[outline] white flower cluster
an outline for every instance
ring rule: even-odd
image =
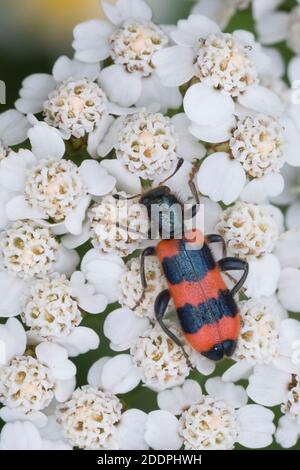
[[[252,449],[268,447],[273,443],[287,449],[300,443],[300,321],[295,317],[300,311],[300,106],[299,94],[300,66],[300,6],[282,12],[279,0],[198,0],[189,17],[170,27],[154,24],[150,5],[144,0],[117,0],[114,4],[102,2],[107,21],[94,19],[74,27],[73,58],[62,56],[55,63],[51,74],[34,74],[24,79],[15,108],[0,114],[0,317],[7,319],[0,326],[0,417],[4,424],[0,433],[0,450],[20,449],[167,450],[233,450],[238,445]],[[216,364],[192,348],[177,319],[172,297],[167,307],[163,326],[155,299],[167,300],[168,283],[161,263],[156,256],[142,257],[141,250],[157,244],[157,240],[149,242],[149,215],[139,198],[145,191],[165,185],[183,202],[193,202],[192,181],[204,206],[204,233],[222,236],[228,256],[249,262],[249,277],[236,298],[240,316],[240,337],[230,363],[225,362],[223,376],[206,379],[204,394],[198,382],[215,371]],[[254,15],[259,41],[248,30],[225,31],[231,17],[245,8]],[[126,395],[134,389],[141,404],[145,387],[157,395],[157,409],[148,413],[136,408],[127,409]],[[283,40],[294,55],[286,69],[280,50],[272,46]],[[99,358],[88,370],[86,383],[81,383],[87,368],[84,355],[93,349]],[[240,274],[233,272],[223,278],[228,287],[237,281]],[[188,281],[177,289],[196,295]],[[281,414],[276,428],[272,408],[278,406]],[[107,355],[106,338],[115,354]],[[104,314],[103,323],[93,315]],[[234,383],[244,379],[244,387]]]

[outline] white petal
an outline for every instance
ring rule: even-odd
[[[148,107],[152,106],[156,103],[159,104],[159,108],[162,113],[167,112],[168,109],[177,109],[181,106],[182,102],[182,96],[178,87],[167,87],[160,81],[159,77],[154,74],[150,75],[152,76],[142,79],[142,90],[141,95],[139,99],[136,103],[136,107]]]
[[[67,250],[72,250],[84,244],[89,240],[90,236],[90,226],[89,222],[87,222],[82,226],[82,230],[80,234],[81,235],[74,235],[70,234],[66,235],[62,238],[62,243]]]
[[[264,47],[263,49],[263,53],[269,57],[272,63],[267,65],[268,68],[264,73],[273,77],[279,79],[283,77],[285,73],[285,64],[282,55],[278,49],[269,47]]]
[[[75,376],[76,372],[76,368],[74,364],[66,358],[68,357],[67,350],[60,346],[54,343],[43,342],[36,347],[36,355],[39,360],[51,368],[52,373],[56,379],[61,380],[66,380],[70,379]]]
[[[37,411],[32,411],[28,413],[24,413],[19,407],[15,409],[7,407],[2,407],[0,411],[0,417],[5,423],[20,421],[28,421],[34,425],[38,428],[42,428],[46,425],[48,420],[46,415],[41,412]]]
[[[7,158],[3,159],[0,163],[0,184],[5,188],[9,190],[18,192],[24,190],[26,178],[27,170],[29,168],[36,162],[34,155],[28,150],[20,150],[19,152],[10,154]]]
[[[71,275],[75,270],[78,264],[80,259],[78,254],[75,250],[71,250],[67,249],[61,244],[60,243],[57,253],[57,257],[56,261],[53,266],[53,272],[56,272],[68,275]]]
[[[286,213],[286,224],[288,229],[296,229],[300,228],[300,202],[296,202],[289,207]]]
[[[172,37],[174,41],[185,46],[194,46],[197,40],[200,38],[206,39],[210,34],[216,34],[220,33],[220,29],[218,25],[213,21],[205,16],[198,14],[191,14],[187,20],[179,20],[177,29],[171,33],[171,37]]]
[[[108,172],[110,174],[116,179],[116,186],[119,191],[124,191],[130,194],[140,194],[142,190],[140,178],[130,172],[124,167],[120,161],[116,160],[110,160],[109,159],[101,161],[101,166],[105,168]]]
[[[98,154],[98,147],[102,148],[103,142],[106,138],[108,132],[115,120],[112,116],[108,115],[107,117],[102,119],[100,123],[95,129],[95,130],[89,133],[88,138],[88,144],[87,149],[89,154],[92,158],[96,158],[103,155]]]
[[[205,384],[206,389],[208,394],[218,399],[222,399],[231,406],[235,408],[239,408],[247,404],[248,398],[245,389],[241,386],[234,385],[233,383],[224,383],[221,378],[215,377],[207,380]]]
[[[114,25],[118,25],[126,20],[130,18],[142,19],[150,21],[152,17],[152,11],[150,7],[142,0],[118,0],[114,6],[105,1],[102,2],[102,7],[105,14],[108,18]]]
[[[204,125],[192,124],[189,128],[190,133],[199,139],[205,142],[212,143],[219,143],[227,141],[231,137],[233,128],[235,127],[236,119],[232,114],[231,120],[224,125],[224,124],[216,126],[208,126]]]
[[[278,258],[280,262],[282,267],[286,268],[290,267],[295,268],[300,268],[300,230],[290,230],[283,233],[278,240],[275,248],[274,253]]]
[[[246,295],[249,297],[259,298],[260,297],[267,297],[272,295],[275,293],[278,283],[280,275],[280,264],[278,260],[273,254],[267,254],[262,257],[249,261],[249,274],[247,280],[245,284],[246,290]]]
[[[82,178],[86,186],[89,193],[95,196],[103,196],[111,192],[114,188],[116,184],[116,179],[112,176],[110,176],[106,170],[97,162],[92,160],[85,160],[81,165],[79,170],[81,178]]]
[[[156,73],[164,86],[171,87],[178,87],[188,82],[194,75],[194,66],[193,64],[194,54],[192,49],[179,46],[171,46],[173,47],[164,48],[155,53],[153,57],[153,63],[156,68]]]
[[[142,80],[138,73],[130,73],[121,65],[112,65],[102,70],[99,76],[100,85],[102,86],[108,97],[112,102],[125,107],[131,106],[135,104],[141,96],[142,88]],[[115,86],[117,82],[119,86]]]
[[[129,349],[134,342],[149,326],[149,321],[145,318],[141,318],[136,315],[130,310],[126,308],[121,308],[115,310],[108,315],[104,323],[104,334],[111,342],[111,349],[114,345],[118,346],[118,351]],[[119,328],[121,324],[123,328]]]
[[[177,418],[172,414],[166,411],[159,410],[157,411],[153,411],[148,415],[148,419],[146,425],[145,439],[150,448],[154,450],[177,450],[181,448],[182,444],[182,440],[178,433],[179,428],[179,424]]]
[[[234,103],[231,97],[216,90],[204,83],[199,83],[190,87],[184,98],[184,109],[189,119],[197,124],[201,126],[224,126],[229,125],[232,121],[232,116],[234,113]]]
[[[79,304],[80,308],[89,313],[93,314],[97,314],[105,311],[107,307],[107,300],[105,296],[101,294],[95,294],[97,295],[85,296],[80,296],[78,300],[79,300]]]
[[[236,382],[243,379],[248,379],[252,371],[253,367],[253,366],[245,360],[241,360],[236,363],[226,370],[222,377],[222,379],[226,382]]]
[[[253,8],[253,14],[255,19],[258,20],[262,18],[267,14],[273,11],[282,3],[283,3],[283,0],[252,0]]]
[[[231,2],[224,2],[224,0],[200,0],[195,5],[191,11],[196,14],[201,14],[214,20],[222,29],[227,26],[231,18],[235,12],[234,4]]]
[[[268,45],[274,44],[282,41],[286,39],[288,32],[289,14],[284,12],[273,12],[265,16],[256,23],[256,27],[260,38],[261,43]]]
[[[286,395],[287,386],[290,380],[290,374],[280,371],[273,366],[265,365],[259,365],[254,368],[254,373],[250,376],[247,391],[249,397],[255,402],[262,405],[272,407],[283,403]]]
[[[296,167],[300,167],[300,158],[298,150],[300,146],[300,132],[293,120],[289,118],[280,119],[284,129],[285,147],[284,146],[286,160],[289,165]]]
[[[115,302],[118,300],[120,287],[120,279],[124,271],[124,264],[121,259],[116,256],[105,255],[99,254],[99,258],[87,260],[87,258],[82,262],[81,269],[84,274],[86,279],[96,288],[97,293],[101,294],[103,293],[107,298],[109,303]],[[90,250],[92,255],[95,251]]]
[[[54,65],[53,70],[53,76],[57,82],[61,82],[66,80],[70,78],[77,80],[78,79],[86,78],[93,81],[98,77],[100,70],[100,66],[96,63],[89,64],[75,60],[70,59],[66,56],[62,56],[57,59]]]
[[[17,100],[15,104],[17,110],[25,114],[31,113],[35,114],[41,112],[43,109],[43,105],[47,98],[50,92],[53,91],[56,86],[56,82],[52,75],[44,74],[33,74],[25,79],[22,84],[22,88],[20,92],[20,99]]]
[[[8,364],[12,358],[18,355],[22,355],[26,348],[26,334],[24,328],[18,320],[14,318],[10,318],[4,325],[2,323],[0,326],[0,365]]]
[[[160,409],[167,411],[175,415],[181,415],[184,410],[189,408],[192,404],[199,402],[200,398],[201,400],[202,393],[200,385],[194,380],[186,380],[181,387],[175,387],[169,390],[162,391],[158,393],[157,398],[157,402]]]
[[[300,312],[300,294],[299,290],[300,274],[300,270],[293,268],[286,268],[282,270],[278,286],[278,297],[283,306],[288,310],[294,312]]]
[[[110,53],[110,47],[108,39],[110,35],[113,31],[113,27],[108,22],[97,20],[91,20],[75,26],[74,35],[73,47],[75,50],[75,58],[80,61],[90,63],[95,63],[109,57]]]
[[[101,380],[103,387],[103,389],[115,394],[127,393],[137,387],[141,379],[140,374],[138,370],[133,364],[131,356],[125,354],[121,354],[114,357],[105,363],[103,367],[102,375]]]
[[[66,228],[71,234],[76,235],[80,235],[83,229],[83,223],[85,218],[86,212],[90,204],[91,200],[90,196],[84,196],[75,208],[66,216],[64,224]]]
[[[199,169],[197,177],[198,187],[201,193],[208,196],[215,202],[222,201],[227,205],[235,201],[241,193],[245,184],[246,178],[245,172],[239,162],[230,159],[228,154],[223,152],[217,152],[206,158]]]
[[[279,419],[278,426],[277,430],[275,435],[276,441],[282,447],[286,449],[292,447],[297,443],[300,432],[299,425],[296,418],[287,414],[283,416]]]
[[[272,174],[266,175],[261,178],[254,179],[247,183],[242,192],[240,196],[240,199],[246,202],[251,203],[261,204],[266,202],[270,198],[276,197],[280,195],[283,190],[284,186],[284,180],[281,174]]]
[[[238,442],[244,446],[253,449],[263,448],[269,446],[273,441],[273,435],[276,429],[275,425],[273,424],[274,414],[272,411],[257,405],[247,405],[239,410],[237,413],[238,422],[241,429],[240,430],[238,438]]]
[[[122,450],[146,450],[149,448],[144,438],[145,429],[147,418],[147,414],[140,410],[136,409],[131,409],[124,412],[118,425],[117,429],[118,435],[118,439],[117,437],[119,448]]]
[[[1,450],[41,450],[42,445],[42,441],[38,430],[32,423],[28,422],[18,422],[13,423],[9,423],[4,426],[1,432]]]
[[[77,378],[73,377],[71,379],[67,380],[57,380],[56,383],[55,393],[55,397],[58,402],[62,403],[69,399],[71,396],[76,386],[76,379]]]
[[[34,208],[28,204],[24,196],[20,195],[22,196],[17,196],[12,199],[7,203],[6,208],[7,215],[8,219],[14,221],[18,220],[33,219],[39,219],[48,218],[44,212]]]
[[[293,84],[294,81],[296,81],[300,80],[300,56],[296,56],[298,57],[294,57],[289,63],[288,68],[288,75],[290,83]]]
[[[41,122],[29,130],[28,134],[31,144],[34,155],[40,160],[49,158],[60,159],[64,156],[65,150],[65,146],[64,142],[62,138],[57,130],[47,125],[46,123]]]
[[[246,91],[238,99],[239,103],[245,107],[260,113],[267,114],[276,117],[281,116],[284,110],[283,104],[278,96],[273,92],[265,87],[258,85],[253,85],[248,87]]]
[[[195,352],[193,352],[191,358],[196,367],[197,371],[201,374],[205,376],[207,376],[213,373],[217,364],[213,361],[209,360],[199,353]]]
[[[21,311],[22,296],[24,295],[26,288],[26,283],[20,279],[15,276],[14,274],[7,271],[0,271],[0,317],[9,317],[19,315]]]
[[[29,121],[24,115],[19,112],[15,110],[11,109],[4,112],[0,114],[0,138],[4,144],[4,145],[9,146],[15,145],[21,143],[27,139],[27,133],[30,127]]]
[[[109,357],[102,357],[102,358],[95,362],[90,368],[88,372],[88,374],[87,381],[90,386],[97,388],[103,388],[102,379],[103,368],[104,366],[110,359]]]
[[[70,357],[75,357],[81,354],[84,354],[91,350],[95,350],[99,347],[100,341],[99,337],[93,329],[81,326],[78,326],[73,330],[71,334],[59,341],[63,347],[67,350]]]
[[[177,148],[178,153],[180,157],[186,160],[191,162],[196,159],[198,160],[203,158],[206,154],[206,150],[203,144],[198,142],[198,138],[193,136],[189,131],[189,126],[190,122],[184,113],[179,113],[172,117],[172,122],[174,126],[179,140]]]

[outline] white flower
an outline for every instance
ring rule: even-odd
[[[120,199],[117,200],[111,195],[104,197],[99,205],[94,205],[90,210],[88,215],[90,220],[91,236],[91,240],[94,247],[109,253],[115,253],[121,256],[126,256],[132,253],[141,246],[142,241],[147,238],[148,230],[148,216],[144,206],[139,204],[133,200],[131,201],[126,200],[126,196],[122,199],[123,194],[120,194]]]
[[[250,376],[247,391],[250,398],[257,403],[267,406],[281,406],[281,411],[286,417],[283,423],[291,422],[291,433],[294,434],[296,425],[299,434],[300,418],[300,410],[299,406],[300,390],[299,384],[300,382],[299,375],[293,374],[276,369],[271,366],[255,366],[254,373]],[[290,440],[290,436],[286,436],[288,442]],[[279,440],[283,440],[282,436]]]
[[[133,194],[141,192],[140,177],[153,180],[157,185],[174,171],[178,158],[182,158],[188,163],[204,157],[206,153],[205,147],[189,131],[189,121],[184,113],[175,114],[172,118],[164,116],[160,113],[155,113],[142,110],[140,112],[124,117],[119,117],[111,127],[103,142],[98,148],[98,154],[102,157],[107,156],[114,147],[116,152],[117,160],[104,160],[102,164],[117,180],[117,188]]]
[[[81,309],[93,313],[98,313],[105,310],[107,303],[106,297],[101,294],[95,294],[95,288],[90,284],[86,284],[82,273],[77,271],[72,276],[70,281],[66,279],[66,275],[59,275],[55,273],[50,279],[44,279],[35,281],[30,284],[29,291],[24,296],[21,316],[24,322],[30,329],[27,334],[30,344],[37,344],[43,341],[52,341],[62,345],[67,349],[70,356],[75,356],[99,347],[99,339],[97,334],[90,328],[79,326],[82,320]]]
[[[32,411],[40,411],[47,407],[51,402],[54,397],[55,382],[48,368],[32,357],[18,356],[12,360],[9,365],[1,368],[0,373],[1,380],[0,393],[0,399],[3,405],[13,408],[19,408],[25,413]]]
[[[144,112],[127,117],[119,134],[116,146],[116,156],[121,162],[130,172],[146,179],[153,179],[157,174],[169,171],[172,167],[177,159],[175,130],[171,123],[170,118],[166,117],[159,113],[153,114],[148,114]]]
[[[81,232],[86,210],[90,203],[91,196],[102,196],[110,192],[115,187],[115,179],[107,174],[106,170],[100,166],[97,162],[89,160],[84,161],[79,168],[72,162],[62,159],[65,152],[65,145],[58,131],[42,122],[36,122],[35,126],[29,131],[29,137],[33,151],[21,150],[1,161],[0,166],[0,182],[8,190],[13,192],[5,207],[8,219],[13,220],[25,219],[50,220],[62,234],[64,230],[79,235]]]
[[[297,286],[300,278],[300,256],[299,233],[299,229],[293,229],[281,234],[276,246],[275,253],[281,263],[282,269],[278,287],[278,297],[283,306],[288,310],[295,312],[299,312],[300,306],[300,300]]]
[[[152,12],[148,5],[142,0],[118,0],[114,6],[103,1],[102,6],[109,21],[92,20],[78,25],[74,30],[74,39],[73,46],[75,50],[75,58],[86,63],[94,63],[110,58],[114,63],[101,71],[99,80],[109,99],[123,106],[146,106],[153,103],[159,103],[163,111],[169,108],[178,108],[181,103],[181,96],[178,89],[170,90],[160,83],[155,72],[155,66],[152,59],[155,53],[165,47],[169,41],[168,37],[162,28],[151,22]]]
[[[125,269],[124,261],[118,256],[114,254],[99,253],[96,249],[91,249],[84,256],[81,263],[81,270],[87,282],[95,288],[95,294],[104,295],[108,303],[112,303],[118,300],[120,293],[120,281]]]
[[[64,437],[69,440],[73,445],[82,449],[89,449],[94,450],[115,448],[116,423],[120,422],[122,406],[120,400],[115,396],[107,392],[103,392],[87,385],[77,389],[73,393],[70,400],[57,408],[57,418],[63,429]]]
[[[279,419],[278,426],[275,436],[276,442],[280,444],[284,448],[288,448],[292,447],[297,444],[298,439],[300,435],[300,427],[298,423],[296,418],[288,414],[283,416]]]
[[[160,264],[157,258],[153,257],[146,260],[146,272],[147,288],[144,294],[141,282],[140,263],[140,259],[135,258],[128,262],[126,266],[126,271],[121,279],[121,290],[119,302],[123,308],[134,309],[134,313],[138,316],[144,318],[155,319],[154,309],[154,305],[156,298],[160,292],[166,288],[166,282],[162,272]]]
[[[52,271],[57,258],[57,254],[59,245],[54,235],[46,228],[44,228],[31,221],[25,222],[16,222],[8,229],[0,234],[0,246],[2,265],[5,270],[14,273],[22,279],[29,279],[35,277],[41,277],[48,274]]]
[[[5,326],[7,335],[3,335],[5,329],[2,329],[2,342],[5,355],[2,359],[0,370],[1,381],[0,390],[0,400],[5,405],[1,410],[1,418],[5,421],[26,420],[45,425],[45,418],[41,411],[48,407],[54,398],[58,401],[65,401],[74,389],[75,381],[76,367],[68,360],[67,351],[60,346],[49,343],[40,344],[35,349],[34,356],[25,355],[26,344],[24,340],[18,345],[14,343],[15,339],[8,335],[14,331],[19,339],[26,334],[17,320],[10,318]]]
[[[136,342],[131,348],[131,353],[134,363],[139,369],[142,375],[142,380],[145,385],[151,389],[157,391],[172,387],[181,384],[189,374],[190,368],[181,348],[174,343],[171,339],[166,336],[158,325],[146,331],[138,338]],[[173,327],[172,331],[179,337],[181,337],[180,331]]]
[[[241,162],[247,174],[255,178],[259,178],[267,174],[279,171],[284,164],[283,153],[283,135],[282,128],[276,119],[268,116],[260,115],[253,117],[249,116],[238,122],[237,126],[230,141],[230,148],[234,158]]]
[[[207,381],[206,386],[209,395],[203,395],[200,387],[195,381],[187,380],[182,387],[177,387],[171,390],[163,391],[158,394],[158,404],[163,411],[157,411],[154,419],[149,415],[147,426],[146,441],[155,449],[162,449],[165,442],[172,442],[173,446],[168,448],[179,449],[183,443],[184,449],[201,450],[232,450],[236,443],[252,448],[258,448],[265,447],[271,444],[275,427],[273,423],[274,414],[269,410],[257,405],[247,405],[247,395],[242,387],[231,384],[226,384],[216,377]],[[170,431],[165,437],[164,432],[165,423],[172,422],[172,413],[180,415],[179,422],[170,425]]]
[[[56,450],[71,450],[71,447],[63,441],[59,439],[45,439],[38,428],[33,423],[26,421],[25,422],[15,421],[17,422],[4,424],[0,436],[0,448],[2,451],[7,450]]]
[[[0,114],[0,143],[2,150],[0,159],[4,158],[3,157],[3,149],[7,151],[7,147],[19,144],[26,140],[28,131],[30,127],[30,124],[27,118],[22,114],[16,110],[12,109]]]
[[[279,231],[277,223],[273,215],[268,206],[261,206],[252,204],[248,204],[240,201],[223,212],[221,219],[217,226],[217,230],[224,238],[227,244],[230,254],[244,258],[258,257],[267,253],[272,252],[279,235]]]

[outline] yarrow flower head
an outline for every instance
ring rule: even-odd
[[[259,178],[263,176],[280,170],[284,164],[284,153],[283,148],[284,140],[282,127],[276,119],[272,117],[260,114],[256,116],[247,116],[246,118],[239,120],[230,140],[230,147],[233,157],[242,163],[243,167],[248,175],[255,178]]]
[[[168,44],[168,38],[161,28],[150,21],[133,19],[125,21],[122,25],[113,32],[109,38],[109,42],[111,50],[111,56],[115,63],[123,65],[129,73],[135,72],[139,72],[142,76],[147,77],[153,72],[155,68],[152,62],[152,58],[154,53],[164,47]]]
[[[179,422],[179,432],[183,439],[184,448],[187,450],[229,450],[233,449],[238,435],[238,425],[234,408],[222,401],[204,395],[200,402],[189,407],[181,416]]]
[[[251,85],[257,82],[258,75],[254,65],[251,61],[246,47],[242,45],[230,34],[221,34],[211,34],[205,39],[199,39],[198,43],[195,47],[196,54],[195,59],[195,76],[201,81],[206,80],[213,85],[216,89],[220,89],[228,92],[231,96],[235,97],[242,93]]]
[[[280,323],[284,315],[284,311],[278,302],[271,298],[263,299],[252,299],[245,301],[239,303],[241,319],[241,330],[239,340],[233,358],[237,360],[246,360],[250,363],[254,364],[259,363],[269,363],[278,357],[278,348],[280,329]]]
[[[279,231],[278,226],[268,206],[255,205],[239,201],[231,207],[225,210],[222,214],[221,219],[217,226],[218,231],[224,238],[231,254],[242,258],[257,257],[272,251],[279,236]]]
[[[17,408],[26,413],[33,411],[38,411],[43,409],[49,405],[54,397],[55,381],[48,367],[42,364],[36,359],[30,356],[22,356],[14,358],[9,365],[0,368],[0,401],[6,406],[13,408]]]
[[[56,223],[63,221],[70,212],[77,206],[79,202],[87,193],[79,173],[79,169],[73,162],[65,160],[46,160],[37,165],[29,174],[26,181],[25,193],[25,197],[30,206],[42,210],[51,219]]]
[[[89,217],[91,225],[91,235],[93,246],[109,253],[114,252],[122,256],[126,256],[139,248],[142,241],[147,237],[148,229],[148,218],[143,207],[135,202],[122,199],[123,194],[120,193],[120,198],[117,200],[111,195],[104,197],[101,202],[90,209],[89,213]]]
[[[142,375],[142,381],[150,388],[156,391],[161,390],[182,384],[185,378],[189,375],[190,369],[185,356],[181,348],[177,345],[164,333],[159,325],[155,325],[142,334],[131,348],[131,352],[134,364],[138,367]],[[172,325],[172,330],[179,338],[183,335],[178,328]]]
[[[78,138],[90,133],[106,119],[108,114],[107,105],[107,99],[105,94],[99,85],[87,79],[82,79],[78,80],[68,79],[57,86],[55,90],[50,93],[43,106],[43,112],[45,120],[48,124],[59,129],[67,140],[71,136]]]
[[[161,174],[170,170],[177,158],[177,142],[175,130],[170,119],[159,113],[148,113],[144,111],[130,116],[125,119],[123,127],[119,134],[118,141],[116,145],[116,153],[117,157],[130,172],[145,179],[153,179]]]
[[[114,449],[117,429],[116,424],[120,421],[122,406],[120,400],[113,394],[96,389],[88,385],[75,390],[69,401],[64,403],[57,408],[57,420],[62,427],[65,438],[70,440],[74,446],[84,449],[96,450],[107,449]]]
[[[80,323],[82,318],[78,303],[72,291],[72,287],[70,281],[63,275],[57,275],[50,279],[47,278],[35,281],[30,284],[29,290],[23,302],[22,318],[25,324],[35,333],[44,338],[68,336]]]
[[[131,309],[134,309],[135,314],[140,317],[146,317],[153,321],[155,317],[154,310],[154,305],[157,295],[166,288],[166,283],[165,278],[162,273],[161,267],[159,261],[154,257],[148,259],[146,265],[146,273],[147,287],[144,295],[141,281],[140,260],[135,258],[127,263],[126,270],[121,279],[121,290],[119,299],[119,303],[124,307]]]
[[[285,414],[289,414],[294,417],[300,420],[300,379],[299,375],[293,374],[291,378],[291,382],[289,383],[288,390],[284,403],[282,403],[281,407],[281,411]]]
[[[35,277],[42,277],[48,274],[52,270],[52,266],[56,260],[56,256],[59,245],[54,235],[47,228],[41,227],[33,221],[27,221],[23,222],[16,222],[8,229],[0,234],[0,247],[4,268],[5,269],[13,272],[23,279],[27,279]]]

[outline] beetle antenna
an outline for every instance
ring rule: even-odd
[[[184,162],[184,159],[182,158],[181,157],[178,161],[177,165],[173,173],[160,183],[160,186],[162,186],[174,176],[175,176],[182,166]]]
[[[122,196],[118,194],[114,194],[116,195],[113,195],[114,199],[119,200],[132,200],[142,196],[142,194],[138,194],[133,196],[127,197]]]

